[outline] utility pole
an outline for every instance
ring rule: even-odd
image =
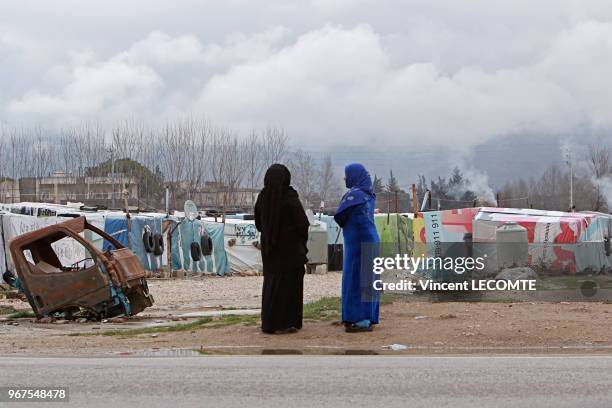
[[[114,146],[111,146],[108,150],[110,154],[111,162],[111,173],[112,195],[111,197],[112,201],[111,205],[114,210],[115,206],[115,165],[114,150]]]
[[[566,147],[565,155],[566,159],[566,163],[568,164],[570,172],[570,178],[569,185],[570,189],[569,193],[570,197],[570,207],[569,211],[574,212],[573,188],[573,165],[571,153],[571,149],[570,147]]]
[[[411,187],[412,203],[412,207],[413,213],[416,217],[416,215],[418,212],[417,190],[416,184],[412,184]]]
[[[170,214],[170,209],[169,205],[170,199],[170,189],[168,183],[165,187],[165,205],[166,215],[169,216]]]

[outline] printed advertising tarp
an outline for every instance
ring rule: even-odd
[[[598,270],[608,264],[603,248],[604,236],[596,215],[585,213],[568,213],[527,209],[481,208],[474,220],[474,234],[473,239],[475,243],[494,243],[496,239],[496,229],[506,223],[512,222],[521,226],[527,230],[529,254],[528,264],[534,266],[554,271],[572,273],[589,269]],[[488,245],[489,262],[495,262],[494,245]]]
[[[415,255],[444,256],[449,248],[461,248],[460,243],[473,242],[474,256],[487,254],[487,269],[496,269],[496,255],[495,248],[497,228],[509,222],[515,223],[527,229],[529,257],[529,265],[549,270],[570,273],[589,271],[597,271],[605,267],[610,267],[610,258],[604,253],[604,238],[609,237],[612,230],[612,223],[606,215],[593,213],[571,213],[526,209],[514,209],[481,207],[420,213],[413,221],[413,226],[415,245]]]

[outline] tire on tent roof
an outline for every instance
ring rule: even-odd
[[[208,234],[204,233],[204,234],[201,238],[201,243],[200,245],[203,257],[204,256],[209,256],[212,254],[213,248],[213,243],[212,239]]]
[[[202,252],[200,246],[197,242],[192,242],[190,248],[192,260],[196,262],[200,261],[202,254]]]
[[[154,238],[152,232],[149,230],[147,228],[143,234],[143,240],[144,248],[147,253],[150,253],[154,251],[154,245],[155,247]]]
[[[153,237],[154,244],[153,251],[154,255],[159,256],[163,254],[164,250],[164,242],[162,234],[154,234]]]

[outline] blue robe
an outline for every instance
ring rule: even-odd
[[[379,238],[374,222],[375,196],[371,189],[370,177],[362,166],[350,165],[346,169],[347,177],[347,187],[352,189],[346,193],[336,214],[335,219],[343,229],[344,246],[342,288],[342,322],[347,323],[354,323],[364,320],[369,320],[374,324],[379,323],[379,306],[380,292],[375,290],[372,285],[376,278],[373,272],[373,258],[379,255]],[[366,172],[367,178],[361,173]]]

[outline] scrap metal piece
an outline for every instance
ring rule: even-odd
[[[65,222],[53,225],[21,235],[10,242],[10,251],[21,289],[38,318],[57,313],[64,313],[68,317],[84,311],[96,318],[116,316],[122,314],[128,316],[137,314],[153,304],[153,298],[149,293],[144,268],[135,254],[107,233],[88,223],[85,217],[78,217]],[[58,253],[62,249],[56,243],[63,239],[74,240],[83,247],[85,258],[68,265],[62,264]],[[105,252],[101,252],[81,235],[86,230],[93,232],[112,244],[116,249]]]

